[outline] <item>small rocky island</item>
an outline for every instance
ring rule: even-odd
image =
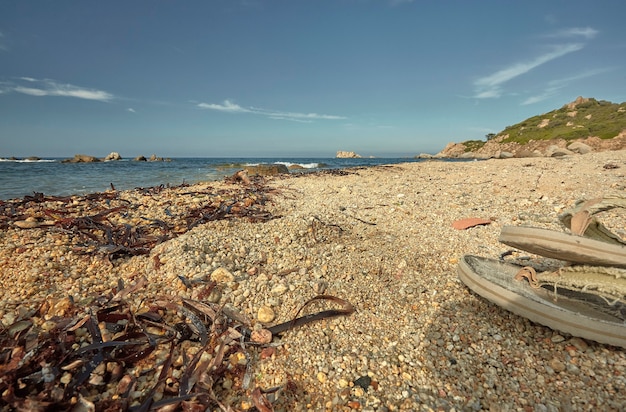
[[[336,156],[336,158],[363,158],[360,155],[352,151],[337,151]]]

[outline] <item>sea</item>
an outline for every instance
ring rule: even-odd
[[[0,158],[0,200],[15,199],[41,192],[47,196],[60,196],[79,195],[107,191],[113,187],[117,190],[123,190],[161,186],[174,186],[221,180],[250,165],[267,164],[283,164],[288,167],[297,165],[297,169],[291,168],[292,173],[307,173],[324,170],[332,170],[356,167],[369,167],[384,164],[425,161],[418,158],[191,158],[174,158],[163,161],[147,161],[123,160],[89,163],[64,163],[62,158],[36,159],[36,160]]]

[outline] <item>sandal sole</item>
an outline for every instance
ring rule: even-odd
[[[553,293],[542,289],[535,289],[529,286],[526,281],[520,281],[513,279],[521,267],[500,261],[476,256],[467,255],[462,258],[457,267],[457,273],[460,280],[476,293],[491,302],[511,312],[535,322],[572,335],[602,343],[626,348],[626,325],[623,321],[601,312],[591,309],[582,302],[562,297],[555,299]]]
[[[596,266],[605,266],[626,267],[626,246],[609,243],[584,237],[540,228],[516,226],[504,226],[501,232],[499,241],[507,245],[542,256],[574,263],[586,264]]]

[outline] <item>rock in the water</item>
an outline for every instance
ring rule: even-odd
[[[337,151],[336,156],[336,158],[360,158],[362,157],[358,154],[352,151]]]
[[[101,161],[97,157],[83,154],[76,154],[72,159],[68,159],[61,161],[64,163],[90,163],[97,162]]]
[[[122,159],[121,155],[117,152],[112,152],[104,158],[104,161],[115,161],[120,160]]]
[[[246,171],[249,175],[272,176],[283,174],[289,174],[289,170],[286,165],[282,164],[261,164],[254,166],[247,166]]]

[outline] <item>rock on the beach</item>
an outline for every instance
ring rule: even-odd
[[[261,329],[259,330],[255,330],[251,332],[251,340],[259,344],[267,344],[271,342],[272,340],[272,332],[266,329]]]
[[[559,157],[568,155],[572,155],[575,153],[565,148],[560,147],[556,145],[550,145],[546,150],[546,157]]]
[[[257,320],[262,323],[267,323],[272,322],[275,318],[275,312],[270,306],[264,305],[259,308],[257,315]]]
[[[590,153],[593,149],[588,145],[581,142],[574,142],[567,146],[567,149],[573,152],[580,154],[585,154]]]
[[[40,223],[34,218],[29,217],[28,219],[16,221],[13,224],[17,227],[24,229],[26,229],[35,228],[40,226]]]
[[[214,282],[225,283],[232,282],[234,279],[234,275],[226,269],[222,267],[220,267],[216,269],[211,273],[211,280],[216,281]]]
[[[288,289],[288,287],[284,284],[280,283],[276,285],[271,289],[271,294],[275,296],[279,296],[284,294]]]

